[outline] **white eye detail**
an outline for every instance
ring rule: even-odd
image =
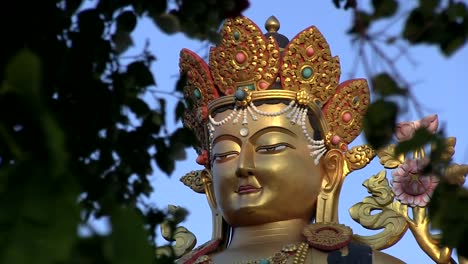
[[[278,143],[278,144],[263,146],[258,147],[256,150],[257,152],[261,153],[274,152],[278,152],[287,148],[288,147],[290,147],[289,144],[283,143]]]
[[[228,152],[224,153],[214,154],[213,159],[218,162],[227,160],[234,157],[238,156],[239,153],[237,152]]]

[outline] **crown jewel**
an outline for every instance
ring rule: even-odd
[[[354,79],[339,83],[340,65],[338,57],[332,57],[328,43],[316,27],[312,26],[302,31],[289,41],[282,35],[277,32],[280,26],[276,18],[270,16],[265,25],[268,32],[264,35],[257,25],[244,16],[226,20],[221,32],[222,41],[210,50],[209,65],[191,50],[183,49],[180,56],[180,72],[187,75],[187,83],[183,93],[188,102],[188,110],[184,117],[184,125],[194,131],[200,144],[197,151],[201,157],[196,160],[208,167],[208,154],[210,150],[210,136],[215,127],[230,122],[247,124],[249,119],[255,121],[258,115],[265,116],[285,115],[292,122],[302,126],[304,133],[317,160],[328,148],[336,148],[346,152],[348,146],[361,132],[361,122],[369,103],[369,93],[366,79]],[[313,139],[305,128],[305,120],[309,109],[318,117],[324,138],[322,142]],[[255,102],[266,99],[280,99],[289,101],[282,110],[273,113],[263,112],[257,108]],[[222,120],[217,120],[211,116],[214,110],[230,104],[234,109],[231,114]]]

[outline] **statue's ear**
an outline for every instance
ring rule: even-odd
[[[212,234],[212,239],[216,240],[220,240],[221,242],[220,246],[224,248],[227,246],[230,235],[230,228],[228,224],[227,224],[218,210],[216,199],[214,193],[213,182],[213,178],[209,170],[206,169],[201,172],[201,177],[205,192],[208,201],[212,212],[212,223],[213,227]]]
[[[320,163],[322,178],[322,188],[317,200],[317,205],[316,222],[324,222],[328,223],[333,222],[338,222],[338,204],[339,196],[344,177],[344,173],[343,169],[344,165],[344,157],[342,152],[336,149],[330,149],[322,158]]]
[[[216,199],[214,194],[213,181],[212,175],[208,169],[204,169],[201,173],[201,177],[205,192],[207,198],[212,211],[217,211],[217,206]]]

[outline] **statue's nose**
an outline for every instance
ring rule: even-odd
[[[240,177],[244,177],[253,176],[254,174],[255,169],[254,160],[254,149],[250,147],[246,147],[241,150],[239,155],[238,162],[236,170],[236,176]]]

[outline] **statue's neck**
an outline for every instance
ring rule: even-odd
[[[290,220],[280,221],[258,225],[238,227],[233,228],[233,234],[231,242],[228,247],[230,249],[239,249],[245,247],[255,247],[255,245],[276,244],[284,245],[297,242],[304,241],[302,233],[303,228],[309,223],[303,219],[292,219]]]

